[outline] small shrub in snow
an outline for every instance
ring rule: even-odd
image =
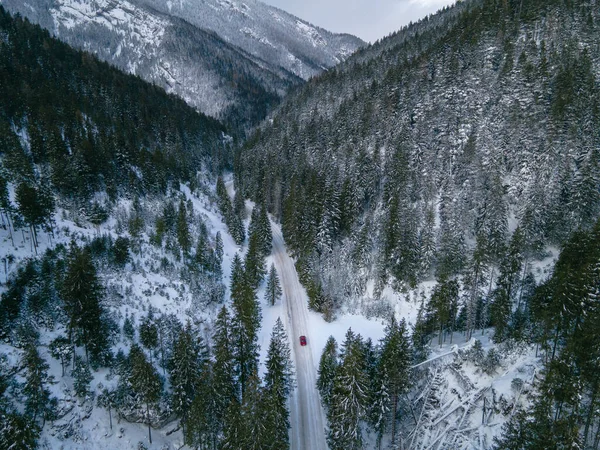
[[[501,358],[499,353],[496,349],[491,348],[488,352],[486,357],[481,368],[486,374],[491,375],[495,374],[500,365]]]

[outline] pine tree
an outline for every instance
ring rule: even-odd
[[[327,341],[319,363],[317,383],[317,387],[320,393],[322,402],[328,409],[330,405],[333,386],[338,367],[337,343],[334,337],[330,336]]]
[[[264,410],[266,418],[265,442],[269,442],[269,448],[276,449],[284,449],[289,448],[289,412],[287,406],[289,396],[294,383],[291,356],[287,336],[282,321],[278,318],[273,328],[266,361],[266,372],[264,380],[265,384],[263,395]]]
[[[79,338],[85,347],[87,356],[93,364],[102,363],[109,346],[105,322],[103,316],[103,311],[100,304],[104,291],[91,257],[89,248],[81,249],[74,245],[71,250],[65,277],[62,283],[62,296],[65,303],[65,308],[69,318],[69,338],[73,340],[73,332],[79,332]]]
[[[284,449],[287,447],[270,447],[270,443],[268,440],[266,414],[265,410],[266,406],[264,399],[264,391],[260,384],[260,379],[257,373],[255,372],[249,375],[247,382],[246,390],[241,409],[244,430],[242,434],[241,444],[240,448],[251,450],[260,450],[268,448],[280,448]]]
[[[216,399],[214,395],[213,384],[212,369],[210,360],[206,359],[199,371],[200,373],[196,382],[195,389],[195,394],[190,406],[188,420],[189,425],[184,429],[184,437],[187,444],[195,448],[203,450],[212,450],[216,448],[217,441],[219,430],[219,426],[217,418],[215,414],[216,410]]]
[[[466,339],[469,340],[477,326],[477,318],[480,313],[479,308],[483,294],[483,289],[486,279],[488,258],[485,238],[481,235],[477,235],[476,246],[464,277],[464,282],[466,317],[466,322],[465,326],[467,334]]]
[[[133,391],[138,397],[140,402],[145,404],[145,421],[148,426],[148,430],[149,442],[152,443],[150,410],[158,403],[162,393],[162,382],[153,365],[147,361],[145,354],[137,345],[133,345],[130,351],[129,357],[131,366],[131,372],[129,378],[129,382]]]
[[[502,342],[508,338],[510,333],[511,320],[514,302],[520,281],[523,258],[523,246],[522,233],[518,227],[512,237],[509,246],[507,255],[502,260],[496,288],[493,294],[493,300],[490,311],[491,321],[495,327],[494,338],[494,342]]]
[[[193,334],[189,321],[185,329],[181,330],[174,344],[173,350],[169,365],[170,381],[172,389],[172,403],[174,412],[180,417],[185,436],[188,412],[196,396],[199,379],[204,363],[203,359],[204,355],[204,350]]]
[[[244,448],[245,442],[245,438],[247,431],[245,422],[241,412],[241,406],[238,400],[236,398],[228,407],[223,423],[224,424],[223,435],[220,447],[225,450],[238,450]]]
[[[219,232],[216,233],[215,240],[215,254],[220,267],[222,263],[223,259],[223,242],[220,230]]]
[[[362,449],[362,436],[360,422],[365,415],[369,398],[368,383],[366,376],[363,344],[360,335],[355,335],[349,328],[344,342],[342,352],[343,358],[334,380],[331,398],[331,405],[328,411],[329,426],[330,426],[328,440],[331,450],[344,449]]]
[[[239,388],[236,378],[236,362],[234,352],[235,348],[233,340],[232,320],[225,306],[219,312],[215,326],[215,332],[213,336],[213,351],[214,355],[213,374],[213,386],[215,401],[215,417],[217,424],[216,431],[218,435],[224,428],[226,416],[231,405],[238,402]]]
[[[73,354],[73,346],[65,336],[59,336],[51,341],[49,345],[49,349],[52,357],[56,359],[60,360],[61,364],[62,372],[62,376],[66,375],[65,374],[65,367],[69,365],[70,359]]]
[[[234,314],[232,322],[232,339],[242,397],[243,400],[247,381],[251,373],[257,372],[258,364],[258,331],[260,327],[261,315],[260,307],[256,298],[256,293],[253,287],[248,281],[245,275],[240,278],[238,272],[235,276],[232,272],[232,281],[231,294],[233,305]],[[235,271],[240,272],[234,267]]]
[[[88,364],[80,357],[76,355],[75,360],[74,368],[70,375],[73,377],[73,388],[77,396],[81,398],[86,398],[90,393],[89,389],[90,383],[93,379],[93,377]]]
[[[379,363],[379,373],[383,374],[383,380],[388,382],[387,393],[384,389],[382,395],[385,397],[389,391],[390,398],[391,420],[391,441],[393,446],[396,441],[396,428],[398,405],[400,396],[407,392],[410,386],[410,366],[412,359],[407,328],[403,319],[399,324],[393,315],[387,327],[385,336],[381,342],[381,355]]]
[[[42,427],[46,420],[49,416],[50,392],[46,386],[52,382],[52,377],[47,374],[49,366],[40,355],[36,346],[34,343],[27,343],[25,350],[24,360],[23,363],[26,369],[25,383],[23,387],[23,393],[26,397],[25,406],[26,413],[32,418],[32,422],[36,423],[38,418],[42,416]]]
[[[258,231],[260,236],[261,246],[261,250],[264,256],[268,256],[271,252],[272,248],[272,235],[271,226],[268,215],[266,206],[262,205],[259,212],[258,221]]]
[[[135,338],[135,328],[133,324],[132,319],[129,315],[127,315],[124,321],[123,326],[123,333],[127,339],[132,340]]]
[[[265,259],[261,249],[262,243],[257,229],[249,236],[249,244],[244,263],[245,272],[245,276],[249,284],[256,290],[266,274]]]
[[[139,335],[141,344],[147,349],[150,357],[150,361],[152,364],[152,355],[153,351],[157,348],[158,344],[158,330],[156,324],[152,321],[150,317],[145,317],[142,321],[139,328]]]
[[[276,270],[274,264],[272,264],[270,269],[266,287],[266,293],[265,295],[267,303],[273,306],[281,297],[282,291],[278,275]]]
[[[182,198],[180,201],[177,215],[176,230],[177,238],[179,245],[183,251],[186,255],[188,254],[192,244],[188,223],[187,216],[187,212],[185,204]]]
[[[530,443],[529,428],[530,426],[526,412],[522,410],[520,410],[505,423],[499,436],[494,438],[494,450],[522,450],[530,448]]]
[[[458,309],[458,302],[459,286],[457,280],[443,280],[435,287],[430,300],[430,307],[437,323],[439,332],[438,337],[438,343],[440,347],[445,339],[445,332],[450,327],[450,335],[452,340],[452,333],[454,330],[455,322]]]

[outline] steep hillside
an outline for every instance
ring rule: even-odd
[[[229,0],[204,0],[200,1],[188,0],[181,1],[137,0],[141,3],[152,6],[158,10],[184,19],[200,28],[212,30],[228,42],[261,59],[273,67],[280,67],[306,80],[343,61],[365,43],[356,37],[346,34],[335,34],[314,26],[290,14],[256,0],[241,1]]]
[[[164,192],[168,184],[190,179],[201,166],[216,170],[222,168],[228,159],[224,127],[216,120],[198,113],[180,99],[131,75],[126,75],[89,54],[75,51],[27,21],[13,19],[0,8],[2,39],[0,46],[0,66],[4,75],[0,90],[0,126],[2,130],[3,177],[16,184],[22,183],[55,189],[65,198],[82,205],[91,200],[96,191],[105,191],[114,199],[121,191]]]
[[[237,178],[249,196],[263,200],[282,221],[287,241],[311,267],[347,266],[334,262],[354,260],[354,269],[333,278],[342,285],[329,288],[326,274],[318,281],[335,305],[344,304],[344,298],[364,295],[368,281],[374,279],[381,288],[389,279],[401,286],[410,286],[433,275],[451,277],[466,268],[478,237],[494,262],[518,223],[523,233],[529,257],[539,256],[547,244],[559,244],[580,226],[590,227],[599,212],[598,173],[598,12],[590,2],[546,2],[524,1],[522,7],[491,1],[469,1],[420,23],[358,53],[355,57],[316,79],[290,97],[240,152]]]
[[[335,35],[311,28],[303,22],[281,12],[281,17],[286,17],[285,32],[270,7],[257,3],[256,19],[248,20],[245,16],[225,15],[225,10],[218,13],[214,10],[225,6],[202,2],[193,6],[178,2],[171,13],[163,1],[153,3],[139,0],[128,0],[91,2],[82,0],[37,0],[25,3],[19,0],[1,0],[2,4],[11,12],[20,14],[39,24],[69,44],[96,54],[99,58],[176,94],[204,113],[226,122],[234,132],[238,133],[259,122],[290,88],[299,84],[305,79],[341,61],[362,44],[359,39]],[[296,27],[290,30],[289,22],[293,20]]]
[[[600,441],[598,363],[598,266],[600,259],[600,94],[600,12],[596,1],[472,0],[463,2],[358,52],[344,63],[314,79],[288,97],[236,155],[235,177],[244,194],[269,208],[281,222],[286,241],[293,250],[312,308],[331,321],[350,312],[407,319],[407,327],[388,325],[387,340],[371,344],[351,329],[338,352],[335,341],[324,350],[318,383],[327,412],[329,448],[389,447],[444,449],[503,449],[598,448]],[[441,348],[448,354],[439,364],[429,365],[431,350]],[[473,353],[461,353],[454,345],[466,345]]]

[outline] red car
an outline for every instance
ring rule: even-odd
[[[307,344],[306,336],[302,335],[304,336],[300,336],[300,345],[302,346],[306,346]]]

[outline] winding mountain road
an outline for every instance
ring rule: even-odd
[[[292,393],[290,401],[290,415],[291,431],[290,438],[292,450],[326,450],[325,425],[323,410],[316,384],[317,372],[310,347],[311,343],[311,335],[308,325],[308,301],[306,293],[299,281],[293,260],[287,253],[280,227],[271,221],[273,240],[273,254],[275,265],[281,280],[283,295],[282,301],[286,312],[285,321],[291,343],[292,356],[295,363],[297,386]],[[300,335],[306,335],[308,346],[300,346],[299,339]]]

